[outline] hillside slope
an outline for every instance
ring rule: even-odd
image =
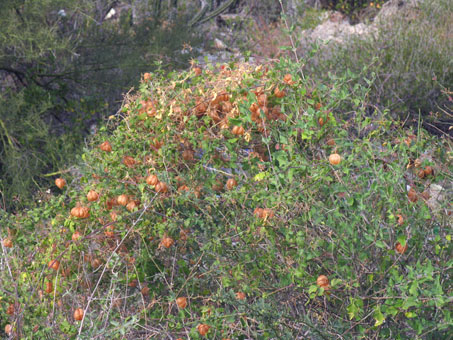
[[[431,137],[422,130],[408,131],[384,112],[370,110],[367,104],[368,87],[357,86],[352,94],[347,91],[349,81],[360,74],[318,83],[305,77],[297,64],[285,60],[269,65],[228,64],[166,75],[145,74],[138,92],[127,96],[121,113],[110,120],[116,127],[110,135],[104,126],[84,153],[76,175],[56,183],[62,187],[61,195],[45,198],[40,208],[15,215],[1,215],[0,323],[11,338],[38,339],[325,339],[334,338],[443,339],[452,334],[452,251],[452,194],[451,141]]]

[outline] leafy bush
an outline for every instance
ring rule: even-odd
[[[49,337],[56,339],[105,337],[142,339],[156,337],[201,339],[209,325],[208,339],[243,339],[356,338],[448,338],[453,326],[450,308],[452,277],[451,208],[445,199],[427,198],[440,187],[440,196],[451,197],[451,169],[446,165],[451,154],[451,142],[433,139],[422,130],[406,131],[390,119],[387,111],[368,113],[366,101],[374,82],[369,78],[369,86],[356,85],[352,94],[348,84],[362,75],[352,73],[320,82],[301,76],[297,63],[284,60],[270,65],[230,64],[168,75],[146,74],[137,93],[127,98],[115,131],[109,136],[103,127],[82,156],[78,177],[65,176],[68,184],[58,196],[48,197],[42,207],[19,214],[1,216],[1,238],[5,240],[0,265],[0,320],[13,326],[11,332],[24,339]],[[85,311],[83,321],[75,321],[72,314],[80,307]],[[328,155],[340,154],[340,164],[330,164]]]
[[[445,89],[451,89],[453,82],[453,65],[451,55],[453,55],[453,41],[450,33],[453,29],[453,15],[449,0],[419,1],[417,8],[409,4],[405,9],[383,19],[377,25],[376,33],[359,37],[341,45],[331,46],[310,60],[307,71],[314,77],[322,77],[330,72],[342,74],[350,70],[354,73],[362,72],[365,67],[368,71],[363,78],[376,77],[367,100],[370,105],[370,110],[388,108],[395,117],[417,124],[419,115],[428,123],[435,123],[438,129],[448,133],[448,120],[451,124],[452,103],[446,93]],[[425,123],[424,127],[429,128],[431,132],[440,133]],[[351,82],[351,90],[356,85]]]

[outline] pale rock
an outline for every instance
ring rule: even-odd
[[[437,212],[441,206],[442,201],[445,199],[445,191],[443,187],[437,184],[432,183],[427,190],[427,191],[430,197],[426,202],[428,206],[432,211]]]
[[[225,44],[220,39],[216,38],[214,40],[214,46],[216,49],[223,50],[227,48]]]

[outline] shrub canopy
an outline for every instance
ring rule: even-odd
[[[150,336],[200,339],[207,330],[207,338],[270,339],[353,337],[404,339],[409,338],[447,338],[452,328],[451,305],[451,207],[445,199],[451,192],[450,144],[447,140],[434,142],[423,130],[405,131],[384,112],[367,112],[365,103],[373,78],[367,87],[356,85],[354,93],[348,91],[349,80],[362,75],[352,74],[320,83],[301,75],[299,65],[284,59],[277,63],[257,66],[245,63],[218,65],[172,73],[165,77],[146,73],[136,94],[130,95],[120,114],[109,121],[118,125],[110,136],[103,127],[83,154],[78,177],[65,176],[68,184],[58,196],[48,198],[41,208],[15,215],[1,215],[2,237],[12,240],[12,248],[3,247],[0,275],[1,319],[13,326],[13,333],[24,338],[49,336],[56,339],[108,337],[119,338],[120,333],[139,340]],[[80,307],[85,312],[83,321],[74,321],[73,312]],[[339,165],[329,163],[330,154],[340,155]]]

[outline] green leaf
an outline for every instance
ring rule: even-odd
[[[331,280],[331,286],[334,287],[335,287],[343,281],[341,279],[337,279],[335,278]]]
[[[392,306],[388,306],[386,309],[386,314],[393,315],[391,316],[396,316],[398,313],[398,309]]]
[[[418,302],[416,297],[410,297],[403,301],[402,309],[405,310],[409,309],[411,307],[420,305],[419,304],[419,302]]]
[[[404,247],[406,244],[406,237],[405,235],[401,235],[397,237],[397,241]]]
[[[309,288],[309,292],[308,290],[309,293],[313,293],[317,291],[318,287],[319,286],[313,285],[312,284]]]
[[[405,315],[407,318],[413,318],[417,316],[417,314],[413,312],[406,312]]]
[[[229,123],[233,126],[240,125],[242,124],[242,120],[237,118],[229,118]]]
[[[347,308],[349,318],[350,318],[351,321],[355,317],[357,321],[359,319],[362,312],[363,306],[363,301],[360,299],[358,299],[350,297],[350,303]]]
[[[411,286],[409,290],[409,292],[411,295],[418,296],[418,282],[416,281],[414,281]]]
[[[380,306],[378,306],[374,312],[373,317],[374,315],[375,322],[374,326],[376,327],[382,325],[384,323],[385,319],[385,318],[380,309]]]
[[[288,172],[288,179],[289,183],[293,182],[294,176],[296,169],[292,168],[290,168]]]
[[[355,305],[351,304],[347,307],[347,308],[349,319],[352,320],[358,313],[358,309]]]
[[[379,240],[377,240],[376,243],[375,243],[377,247],[382,249],[387,247],[385,243],[383,241]]]

